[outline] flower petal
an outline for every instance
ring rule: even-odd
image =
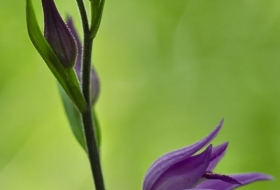
[[[184,188],[191,188],[201,177],[205,171],[209,164],[211,155],[212,145],[209,145],[206,150],[199,154],[188,158],[187,159],[173,165],[162,174],[153,185],[151,189],[152,190],[180,190]]]
[[[212,179],[218,180],[216,179],[232,184],[236,184],[243,185],[243,184],[234,178],[231,177],[227,175],[223,175],[210,172],[205,172],[207,173],[204,173],[202,177],[204,178],[214,180]]]
[[[143,186],[143,190],[151,190],[151,189],[154,184],[163,173],[168,169],[175,164],[180,162],[190,157],[198,151],[209,143],[215,138],[222,126],[224,120],[222,119],[219,124],[214,131],[213,131],[207,136],[203,139],[192,145],[166,154],[155,161],[152,165],[147,172],[145,177]]]
[[[231,177],[237,180],[242,183],[242,185],[238,184],[232,184],[219,180],[206,180],[201,183],[194,188],[195,189],[206,189],[225,190],[230,190],[234,189],[243,185],[245,185],[258,181],[268,180],[272,180],[274,178],[270,176],[265,174],[257,173],[244,173],[246,174],[242,174],[228,175]]]
[[[222,158],[225,155],[228,144],[228,142],[226,142],[224,143],[214,147],[212,150],[211,159],[210,163],[207,169],[207,171],[213,171],[216,166]]]

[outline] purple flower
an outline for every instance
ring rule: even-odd
[[[228,144],[227,142],[215,147],[209,145],[202,153],[195,154],[215,138],[222,126],[224,120],[222,120],[214,131],[200,141],[192,145],[166,154],[156,160],[148,170],[144,179],[143,190],[185,190],[189,189],[228,190],[234,189],[256,181],[267,180],[273,180],[271,176],[259,173],[247,173],[231,175],[222,175],[213,173],[213,170],[225,154]]]
[[[69,68],[74,66],[76,60],[77,50],[76,43],[68,28],[63,20],[60,15],[53,0],[42,0],[42,4],[44,13],[44,35],[54,52],[57,56],[61,63],[65,68]]]
[[[82,45],[77,32],[74,26],[73,21],[71,17],[67,17],[67,26],[69,27],[70,31],[74,37],[75,41],[76,39],[77,49],[77,59],[74,67],[78,77],[78,78],[81,83],[82,77]],[[96,102],[98,98],[100,89],[100,84],[99,79],[96,72],[94,68],[92,66],[91,71],[91,102],[93,106]]]

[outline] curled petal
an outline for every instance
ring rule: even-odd
[[[156,160],[149,169],[145,176],[143,188],[145,190],[151,190],[156,181],[161,177],[163,173],[164,173],[172,166],[184,160],[185,160],[193,155],[202,148],[211,142],[216,136],[221,128],[223,123],[223,118],[221,121],[214,131],[213,130],[210,134],[200,141],[190,146],[168,153]]]
[[[205,175],[204,173],[202,177],[208,179],[217,180],[215,179],[221,180],[228,183],[233,184],[235,184],[244,185],[236,179],[227,175],[216,174],[208,171],[207,173],[206,171]]]
[[[228,147],[228,142],[226,142],[217,146],[213,147],[211,156],[211,160],[209,165],[207,169],[207,171],[213,171],[216,166],[223,157],[225,155],[227,147]]]
[[[221,180],[206,180],[201,183],[194,188],[195,189],[206,189],[225,190],[231,190],[241,186],[249,184],[258,181],[270,180],[274,179],[270,176],[265,174],[259,173],[244,173],[246,174],[241,174],[229,175],[230,177],[235,179],[239,181],[239,182],[243,184],[233,184],[225,182]]]
[[[163,173],[158,179],[155,183],[150,190],[180,190],[184,188],[191,188],[201,177],[205,171],[209,164],[211,155],[212,145],[209,145],[205,151],[197,155],[188,158],[172,166]]]

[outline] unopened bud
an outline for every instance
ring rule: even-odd
[[[90,92],[91,98],[91,102],[93,106],[96,102],[98,98],[100,89],[100,84],[99,79],[97,73],[96,73],[94,68],[91,68],[91,89],[90,87],[91,93]]]
[[[82,72],[81,74],[82,66],[82,45],[77,32],[73,24],[73,22],[71,18],[69,16],[67,19],[67,26],[69,27],[70,31],[73,35],[77,43],[77,53],[78,51],[75,67],[74,67],[78,77],[78,78],[81,83],[82,77]],[[91,84],[90,89],[91,103],[93,106],[96,102],[98,98],[100,89],[100,84],[99,79],[96,72],[94,68],[92,66],[91,71],[91,76],[90,80]]]
[[[43,9],[44,13],[44,35],[46,39],[52,48],[54,52],[57,56],[61,63],[65,68],[69,68],[74,66],[76,60],[77,50],[76,43],[74,38],[66,25],[60,15],[53,0],[42,0]]]

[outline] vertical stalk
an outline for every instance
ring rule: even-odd
[[[93,174],[93,179],[95,184],[96,190],[105,190],[104,182],[102,172],[99,153],[96,139],[95,138],[94,124],[91,111],[90,90],[90,85],[91,63],[92,48],[93,38],[91,37],[89,25],[85,8],[83,0],[76,0],[78,5],[81,16],[82,21],[84,38],[83,39],[83,47],[82,82],[82,91],[87,104],[87,107],[85,111],[81,113],[83,122],[84,130],[84,134],[86,141],[88,157],[90,162],[92,174]]]

